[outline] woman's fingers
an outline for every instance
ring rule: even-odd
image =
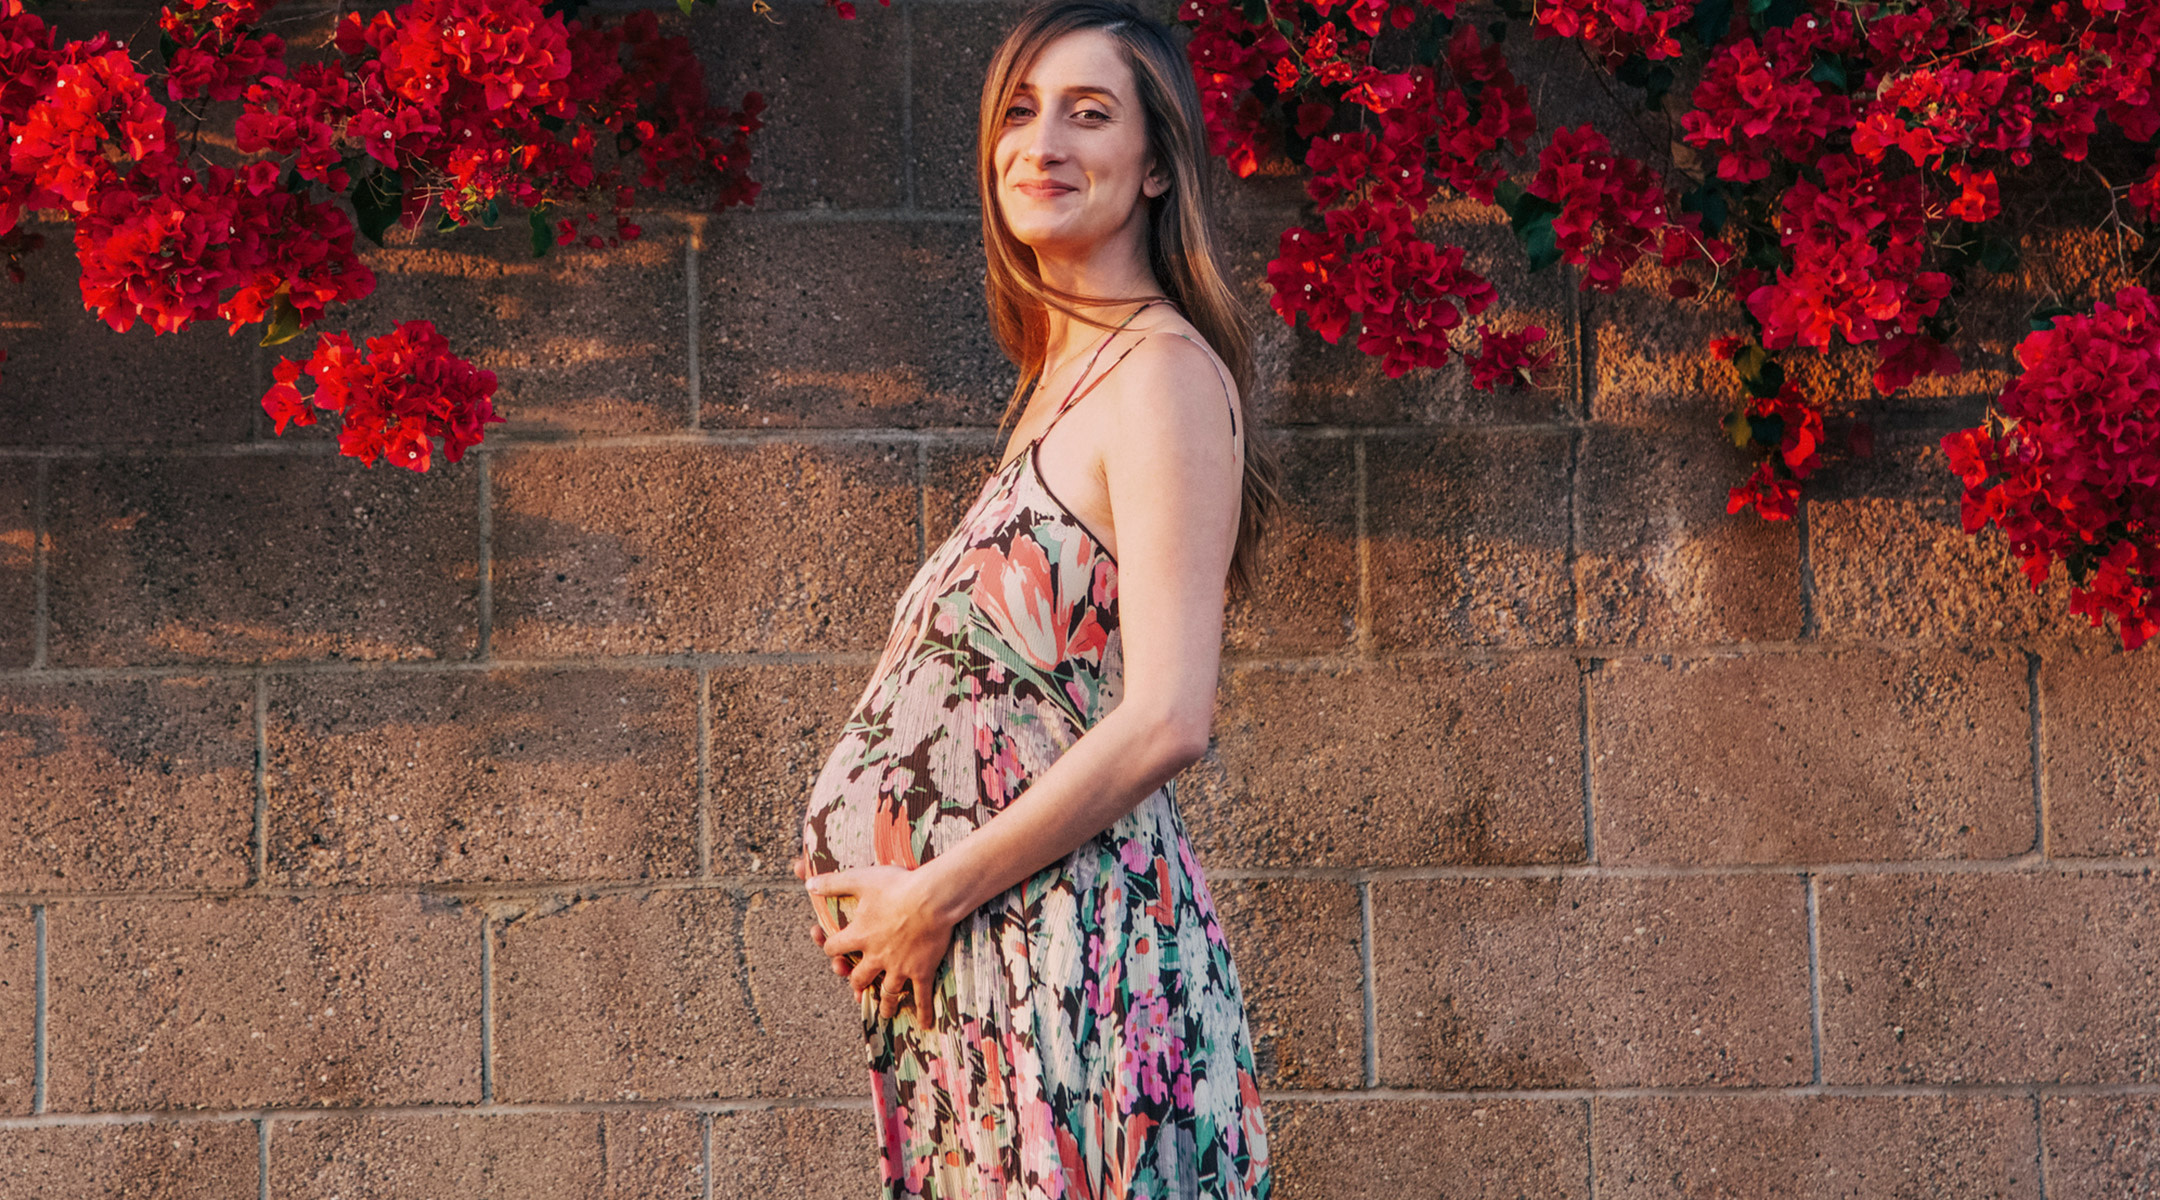
[[[877,979],[883,972],[883,966],[866,957],[849,972],[849,984],[854,991],[859,994],[873,985]]]
[[[896,977],[888,973],[880,987],[880,1018],[889,1021],[896,1015],[903,998],[907,993],[908,984],[903,980],[896,981]]]
[[[808,873],[805,855],[799,855],[790,863],[793,874],[800,880],[807,880]]]

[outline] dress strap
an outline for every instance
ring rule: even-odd
[[[1223,384],[1224,395],[1230,418],[1231,435],[1234,440],[1238,432],[1238,415],[1235,403],[1231,397],[1227,379],[1224,375],[1211,348],[1207,347],[1204,343],[1185,334],[1174,330],[1157,331],[1182,338],[1205,351],[1211,364],[1216,369],[1219,381]]]
[[[1089,380],[1088,376],[1111,340],[1142,312],[1161,301],[1146,301],[1100,341],[1051,419],[1032,441],[1040,442],[1064,415],[1071,408],[1099,383],[1145,339],[1145,333],[1129,347],[1100,374]],[[1083,381],[1087,382],[1085,389],[1080,386]]]

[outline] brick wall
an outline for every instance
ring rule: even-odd
[[[340,460],[318,430],[273,440],[254,405],[279,354],[211,328],[116,337],[79,309],[60,225],[0,320],[0,1194],[9,1197],[850,1197],[874,1194],[873,1139],[853,1007],[808,938],[809,912],[787,870],[806,788],[877,651],[893,597],[996,460],[992,428],[1011,377],[984,327],[969,176],[974,88],[1009,4],[902,0],[845,24],[798,0],[770,24],[735,9],[683,19],[722,95],[757,85],[773,98],[757,212],[708,216],[683,199],[625,250],[528,256],[520,227],[369,250],[381,287],[345,324],[363,335],[424,315],[500,378],[509,423],[469,462],[422,476]],[[1545,391],[1480,394],[1456,372],[1389,382],[1359,354],[1265,325],[1260,403],[1289,471],[1290,504],[1259,601],[1233,611],[1214,747],[1180,791],[1246,981],[1284,1197],[2126,1196],[2160,1191],[2159,664],[2062,615],[2062,580],[2033,598],[1995,536],[1966,538],[1936,438],[1981,411],[2031,288],[2102,274],[2100,250],[2066,240],[1968,307],[1973,370],[1883,414],[1880,454],[1824,476],[1795,523],[1725,515],[1724,492],[1745,467],[1710,415],[1731,387],[1699,350],[1714,324],[1642,284],[1582,297],[1562,272],[1526,277],[1502,230],[1468,209],[1436,216],[1491,270],[1510,307],[1559,331],[1566,362]],[[1248,296],[1298,193],[1279,178],[1232,189],[1227,222]],[[62,10],[68,33],[142,26],[140,8]],[[1548,115],[1593,110],[1594,89],[1544,79]],[[296,43],[323,36],[329,9],[280,8]]]

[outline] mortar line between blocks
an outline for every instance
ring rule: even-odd
[[[1579,577],[1578,564],[1579,547],[1583,541],[1579,531],[1583,507],[1580,496],[1582,465],[1589,430],[1584,428],[1573,431],[1568,442],[1567,482],[1567,539],[1564,551],[1564,571],[1569,590],[1570,644],[1582,645],[1585,622],[1584,610],[1586,599]]]
[[[493,986],[493,935],[494,917],[484,914],[481,928],[480,967],[480,1053],[481,1103],[485,1105],[494,1103]]]
[[[270,1176],[271,1120],[267,1116],[257,1119],[258,1141],[258,1200],[270,1200]]]
[[[899,6],[901,47],[900,62],[900,85],[903,101],[901,108],[901,131],[904,210],[912,213],[918,209],[917,178],[913,120],[915,101],[912,79],[913,57],[912,0],[902,0]]]
[[[2049,1159],[2045,1138],[2044,1111],[2044,1091],[2036,1086],[2032,1095],[2032,1107],[2036,1144],[2036,1177],[2039,1200],[2048,1200],[2050,1194],[2048,1173]]]
[[[1584,1098],[1585,1122],[1586,1186],[1588,1200],[1598,1200],[1598,1173],[1596,1153],[1595,1117],[1598,1097],[1592,1095]]]
[[[700,880],[710,880],[712,843],[711,776],[710,668],[700,668],[697,673],[695,693],[696,712],[697,804],[697,869]]]
[[[1371,881],[1361,879],[1358,883],[1361,911],[1362,934],[1361,941],[1364,1039],[1363,1050],[1363,1084],[1368,1088],[1377,1086],[1377,1031],[1376,976],[1374,962]]]
[[[2027,693],[2029,712],[2029,754],[2035,824],[2034,852],[2044,861],[2051,856],[2049,818],[2045,780],[2044,727],[2040,681],[2042,661],[2038,653],[2028,649],[2025,653],[2027,661]]]
[[[49,1084],[49,1001],[50,983],[47,906],[40,904],[32,907],[34,938],[33,1065],[32,1113],[39,1116],[47,1111]]]
[[[1581,756],[1580,785],[1583,815],[1583,850],[1585,862],[1594,864],[1597,860],[1593,764],[1594,746],[1592,734],[1590,674],[1599,664],[1599,660],[1592,660],[1588,665],[1578,665],[1578,739]]]
[[[254,770],[253,841],[250,866],[254,874],[253,887],[262,888],[269,886],[267,845],[268,833],[267,760],[267,706],[269,693],[267,675],[257,672],[254,682]]]
[[[1357,592],[1354,635],[1357,658],[1370,660],[1373,655],[1373,640],[1371,604],[1370,536],[1369,538],[1367,443],[1365,438],[1359,436],[1353,443],[1355,510],[1355,536],[1357,571]]]
[[[701,351],[699,335],[700,313],[700,290],[698,262],[702,249],[702,236],[706,223],[702,216],[688,221],[689,233],[685,249],[686,305],[686,416],[688,429],[697,430],[701,424]]]
[[[477,636],[476,658],[485,661],[491,659],[492,614],[492,453],[481,453],[476,473],[477,533],[477,583],[476,614]]]
[[[702,1146],[703,1200],[713,1200],[713,1130],[715,1114],[708,1111],[700,1113],[701,1140]]]
[[[41,670],[47,666],[49,648],[50,570],[48,543],[50,538],[51,478],[51,459],[39,459],[35,475],[33,506],[33,598],[31,670]]]
[[[1812,1083],[1818,1086],[1824,1083],[1823,1060],[1823,1013],[1819,945],[1819,901],[1817,876],[1811,872],[1803,874],[1806,925],[1811,1035]]]

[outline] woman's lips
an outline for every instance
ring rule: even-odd
[[[1078,190],[1072,186],[1046,181],[1030,181],[1014,184],[1015,190],[1027,195],[1038,198],[1050,198],[1070,193]]]

